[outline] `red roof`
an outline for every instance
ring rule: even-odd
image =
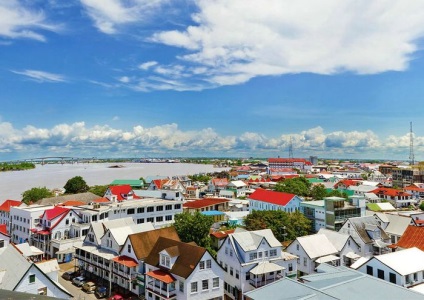
[[[203,199],[186,202],[183,206],[185,208],[197,209],[220,204],[229,202],[231,200],[226,199],[210,198],[205,198]]]
[[[125,256],[122,256],[114,257],[113,260],[114,261],[118,263],[126,266],[130,268],[133,267],[138,266],[137,260],[136,262],[133,258],[123,255]]]
[[[360,182],[362,180],[360,180],[345,179],[340,181],[335,184],[336,187],[342,184],[346,186],[346,187],[353,186],[357,186]]]
[[[229,234],[234,233],[235,229],[229,229],[231,230],[221,231],[212,232],[211,235],[218,239],[222,239],[228,236]]]
[[[402,248],[409,248],[416,247],[423,251],[424,251],[424,227],[419,226],[415,226],[409,225],[401,237],[397,244],[397,246],[401,247]]]
[[[411,191],[424,192],[424,189],[418,187],[414,185],[411,185],[403,188],[405,189],[403,190],[407,191]]]
[[[411,194],[392,188],[378,188],[376,189],[371,191],[371,193],[373,193],[377,195],[384,195],[394,197],[399,196],[403,196],[407,197],[412,195]]]
[[[69,212],[69,210],[71,209],[60,206],[55,206],[55,207],[51,209],[45,210],[44,215],[43,213],[42,217],[46,216],[47,220],[52,220],[61,215],[65,213]]]
[[[13,200],[9,200],[9,199],[5,201],[0,205],[0,211],[9,212],[10,212],[10,208],[13,207],[21,205],[22,203],[21,201]]]
[[[306,159],[298,158],[269,158],[268,161],[270,163],[291,163],[300,162],[305,164],[306,165],[311,165],[311,162],[307,161]]]
[[[67,201],[61,204],[63,206],[79,206],[87,204],[81,201],[74,200],[70,200],[68,201]]]
[[[229,183],[227,178],[213,178],[212,180],[212,184],[215,186],[222,186],[224,187],[228,185],[228,183]]]
[[[156,271],[151,271],[145,274],[147,275],[154,278],[159,280],[168,284],[176,281],[176,279],[170,274],[166,272],[159,270],[154,270]]]
[[[248,197],[251,199],[265,202],[279,205],[284,206],[285,206],[297,195],[281,192],[279,192],[262,189],[257,189]]]
[[[4,235],[8,235],[7,230],[7,225],[5,224],[0,224],[0,233]]]
[[[132,194],[133,199],[141,199],[136,195],[135,195],[130,185],[119,185],[117,186],[110,186],[109,189],[112,194],[117,196],[117,200],[120,201],[126,200],[128,198],[126,198],[128,194]]]
[[[161,189],[163,185],[164,184],[170,180],[168,179],[155,179],[157,180],[153,180],[154,185],[155,184],[158,189]]]

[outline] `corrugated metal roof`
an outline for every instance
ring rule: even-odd
[[[313,234],[315,235],[310,235],[296,238],[297,240],[302,247],[310,258],[312,259],[332,254],[339,253],[335,247],[324,234]]]

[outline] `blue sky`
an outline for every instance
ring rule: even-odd
[[[424,144],[423,106],[424,54],[422,50],[424,31],[424,1],[363,1],[219,0],[9,0],[0,2],[0,104],[0,160],[19,159],[42,156],[117,157],[207,156],[256,157],[288,156],[288,142],[292,139],[294,156],[303,157],[394,159],[409,160],[409,125],[413,122],[415,158],[420,161]]]

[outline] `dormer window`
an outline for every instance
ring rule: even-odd
[[[169,269],[170,268],[170,264],[171,260],[170,257],[166,254],[160,254],[160,265],[165,267]]]

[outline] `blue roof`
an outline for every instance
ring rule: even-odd
[[[213,210],[211,211],[203,211],[202,214],[207,216],[211,216],[224,215],[224,212]]]

